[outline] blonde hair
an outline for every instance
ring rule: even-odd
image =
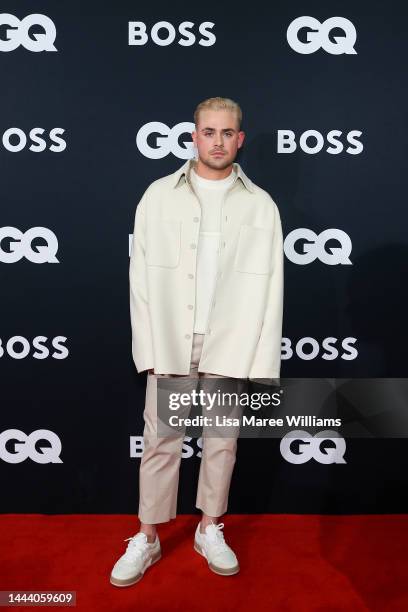
[[[199,103],[194,112],[194,121],[197,128],[198,124],[200,111],[210,110],[217,111],[222,110],[226,110],[235,113],[237,119],[238,125],[238,129],[240,130],[242,119],[242,111],[238,103],[229,98],[221,97],[213,97],[205,100]]]

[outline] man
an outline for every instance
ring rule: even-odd
[[[191,133],[197,154],[174,173],[154,181],[145,191],[136,209],[129,273],[132,335],[132,354],[138,372],[148,370],[144,419],[144,450],[140,468],[139,532],[129,540],[125,554],[115,563],[110,580],[115,586],[127,586],[141,579],[146,569],[162,556],[156,525],[176,517],[178,479],[183,437],[157,437],[157,381],[159,377],[196,378],[216,376],[246,379],[274,379],[280,376],[283,299],[283,242],[280,215],[276,205],[268,193],[253,183],[234,160],[246,134],[241,129],[242,113],[238,104],[230,99],[217,97],[200,102],[194,114],[195,130]],[[232,575],[239,571],[238,559],[224,538],[219,517],[226,512],[229,488],[236,455],[237,437],[204,438],[196,505],[203,513],[194,536],[194,549],[205,557],[211,570],[222,575]]]

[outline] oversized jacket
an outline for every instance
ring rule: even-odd
[[[278,208],[270,195],[247,177],[238,163],[234,162],[237,177],[222,201],[220,249],[218,255],[218,271],[198,371],[239,378],[279,378],[280,372],[283,305],[283,242],[281,221]],[[196,264],[201,214],[201,204],[191,184],[190,173],[194,160],[190,159],[174,173],[158,179],[148,186],[136,208],[129,269],[130,295],[130,314],[132,334],[132,356],[138,372],[153,368],[156,373],[189,374],[194,325]]]

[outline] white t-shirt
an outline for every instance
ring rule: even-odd
[[[196,305],[194,327],[194,333],[206,334],[210,307],[216,280],[220,239],[221,217],[221,204],[226,192],[233,184],[237,176],[234,170],[225,178],[219,180],[207,179],[197,175],[193,167],[191,174],[192,185],[201,202],[201,220],[197,252],[196,287]]]

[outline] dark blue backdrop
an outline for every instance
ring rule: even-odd
[[[0,136],[1,199],[0,228],[17,228],[19,239],[4,230],[0,244],[1,316],[0,321],[1,433],[16,428],[27,435],[44,428],[57,435],[61,443],[60,463],[38,463],[42,448],[52,443],[5,441],[0,458],[3,512],[137,512],[139,458],[130,456],[131,436],[142,436],[145,374],[138,375],[132,362],[128,288],[129,242],[136,204],[150,182],[179,168],[185,160],[170,137],[151,133],[146,142],[156,150],[169,143],[169,152],[154,160],[135,142],[139,130],[149,122],[161,122],[170,130],[182,122],[193,122],[193,110],[202,99],[219,95],[237,99],[243,110],[244,146],[237,159],[251,179],[270,193],[280,210],[285,238],[300,227],[319,234],[327,229],[344,232],[351,242],[350,264],[331,265],[318,257],[306,265],[293,262],[293,251],[286,245],[283,377],[405,377],[407,336],[405,288],[407,265],[406,150],[406,8],[397,3],[361,2],[253,2],[238,6],[208,3],[54,2],[22,0],[18,3],[4,1],[1,10],[22,21],[27,15],[43,14],[56,26],[55,51],[31,51],[27,39],[41,47],[45,30],[41,25],[9,27],[0,16]],[[285,462],[277,440],[240,440],[230,499],[230,512],[395,512],[407,510],[407,476],[401,468],[407,452],[405,440],[347,440],[347,464],[323,465],[314,461],[298,466]],[[287,42],[287,29],[294,20],[307,14],[322,22],[337,15],[348,20],[356,30],[355,53],[333,54],[321,47],[313,53],[299,53]],[[179,512],[193,512],[199,462],[194,439],[181,467]],[[43,227],[57,241],[56,262],[34,263],[32,253],[50,250],[50,240],[24,238],[29,229]],[[175,41],[165,46],[154,43],[150,34],[153,25],[166,20],[176,31]],[[312,153],[299,145],[301,134],[314,129],[325,142],[320,151]],[[148,42],[129,46],[129,21],[146,23]],[[279,152],[278,139],[281,130],[293,131],[297,145],[295,152]],[[179,24],[193,21],[194,45],[180,45]],[[199,25],[211,21],[215,44],[200,45]],[[349,34],[337,26],[321,38],[341,46]],[[329,153],[328,133],[340,130],[338,153]],[[324,340],[330,338],[337,351],[332,359],[325,359]],[[342,248],[335,236],[324,243],[320,253]],[[28,454],[25,460],[13,464],[8,453],[19,455],[23,446]],[[349,144],[347,134],[357,130],[360,149]],[[5,51],[3,42],[10,39],[21,41],[14,50]],[[186,132],[177,140],[182,151],[191,137]],[[301,239],[294,248],[301,256],[306,245]],[[308,35],[304,28],[297,36],[304,45]],[[318,140],[311,135],[306,144],[314,148]],[[9,262],[6,254],[17,252],[17,261]],[[353,345],[354,352],[344,349],[344,343]],[[317,355],[306,357],[317,345]]]

